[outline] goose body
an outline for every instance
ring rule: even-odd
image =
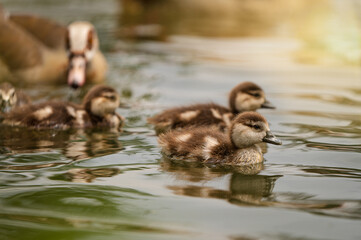
[[[37,128],[58,128],[62,129],[75,128],[80,128],[103,127],[115,129],[120,129],[125,119],[116,113],[115,111],[119,104],[119,96],[113,88],[101,85],[97,85],[91,89],[83,99],[83,104],[79,105],[68,102],[52,101],[40,103],[35,105],[27,105],[16,108],[12,111],[3,115],[3,124],[15,126],[21,126]]]
[[[103,55],[98,48],[98,39],[94,28],[90,23],[84,22],[75,22],[81,24],[70,24],[68,28],[51,20],[31,15],[12,15],[0,10],[0,77],[11,81],[31,84],[38,83],[47,83],[51,84],[58,83],[65,83],[69,78],[72,62],[70,57],[73,50],[72,45],[67,43],[76,41],[81,43],[85,46],[80,53],[91,56],[86,59],[86,67],[83,79],[77,84],[72,83],[73,79],[67,81],[69,85],[78,87],[86,80],[93,83],[98,83],[104,80],[107,67],[106,61]],[[84,34],[73,35],[68,34],[75,31],[81,32]],[[89,34],[90,30],[93,33]]]
[[[176,129],[160,135],[158,141],[164,154],[169,157],[173,157],[189,159],[193,159],[207,163],[215,163],[235,165],[243,165],[254,164],[263,162],[263,157],[261,149],[257,144],[264,142],[280,145],[281,143],[270,131],[267,121],[263,116],[255,112],[246,112],[240,114],[233,119],[228,133],[221,132],[218,128],[201,126],[182,129]]]
[[[248,111],[254,111],[260,108],[274,108],[266,99],[263,90],[257,85],[251,82],[243,82],[233,88],[229,96],[229,108],[224,107],[215,103],[199,104],[168,109],[148,119],[149,123],[154,125],[157,134],[167,131],[171,129],[182,128],[192,126],[216,126],[221,129],[223,129],[230,126],[232,120],[237,113]]]

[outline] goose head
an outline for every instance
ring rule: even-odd
[[[265,142],[277,145],[281,145],[282,143],[278,138],[273,135],[265,118],[261,114],[254,112],[245,112],[238,115],[232,122],[230,133],[231,140],[234,145],[238,148],[242,148],[249,147],[262,142]]]
[[[17,97],[15,89],[11,84],[5,82],[5,83],[0,84],[0,109],[3,113],[4,112],[8,111],[11,107],[15,106],[17,101]]]
[[[103,118],[110,114],[114,114],[116,109],[120,103],[120,98],[118,93],[112,88],[108,86],[102,85],[97,85],[92,88],[89,91],[86,95],[83,100],[83,105],[88,114],[97,118]]]
[[[268,101],[266,99],[264,91],[257,85],[251,82],[243,82],[236,86],[231,92],[229,98],[229,104],[231,109],[234,113],[238,113],[248,111],[254,111],[260,108],[269,108],[274,109],[275,107]]]
[[[75,89],[84,85],[86,81],[86,72],[89,65],[99,47],[99,43],[98,39],[97,34],[94,27],[91,23],[82,21],[78,21],[72,23],[68,25],[66,37],[66,45],[68,56],[69,61],[67,75],[67,79],[68,85]]]

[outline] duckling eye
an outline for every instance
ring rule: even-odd
[[[258,125],[253,125],[253,128],[257,130],[260,130],[262,128]]]
[[[260,93],[249,93],[250,95],[256,98],[257,98],[261,97]]]
[[[110,95],[108,95],[104,96],[104,97],[112,101],[115,101],[116,100],[116,96],[112,95],[108,96]]]

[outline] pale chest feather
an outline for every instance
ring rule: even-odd
[[[254,164],[263,162],[263,155],[261,149],[256,145],[254,146],[237,150],[231,157],[230,162],[234,163],[232,164],[243,165]]]

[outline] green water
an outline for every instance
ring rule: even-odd
[[[128,120],[121,134],[88,130],[54,131],[36,131],[0,126],[0,239],[273,239],[360,239],[361,199],[361,73],[357,68],[298,65],[280,53],[298,45],[291,40],[263,38],[221,38],[180,35],[173,35],[164,42],[123,40],[118,37],[120,22],[118,1],[74,1],[6,0],[1,3],[12,12],[27,12],[53,18],[65,24],[73,20],[83,19],[92,21],[97,28],[109,65],[108,84],[113,86],[122,94],[122,107],[116,110]],[[212,101],[226,105],[228,91],[241,81],[252,81],[263,87],[269,100],[276,106],[277,110],[259,110],[269,121],[272,131],[284,141],[282,146],[268,145],[265,161],[257,175],[246,175],[242,169],[209,167],[201,164],[164,159],[160,153],[154,132],[145,119],[168,107],[198,102]],[[25,88],[35,101],[54,98],[66,99],[69,95],[67,86],[56,87]]]

